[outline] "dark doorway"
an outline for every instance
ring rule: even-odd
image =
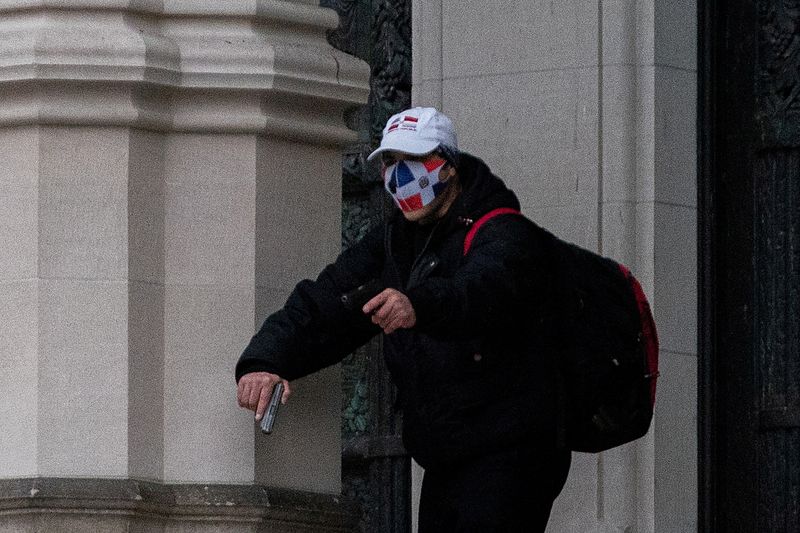
[[[800,0],[700,0],[700,94],[699,127],[701,340],[700,397],[700,520],[702,531],[737,532],[800,532]]]

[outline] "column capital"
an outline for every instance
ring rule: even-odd
[[[342,115],[347,108],[364,103],[368,95],[369,68],[364,62],[330,47],[324,33],[337,25],[337,16],[331,9],[281,0],[245,2],[174,1],[170,2],[99,0],[0,1],[0,32],[8,36],[0,45],[0,85],[7,96],[0,114],[0,126],[41,124],[56,125],[126,126],[158,131],[245,133],[263,134],[334,146],[352,141],[355,135],[343,125]]]

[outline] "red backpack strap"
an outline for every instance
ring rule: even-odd
[[[618,266],[629,283],[636,300],[640,316],[642,340],[644,346],[646,358],[647,370],[646,378],[650,380],[650,393],[651,407],[654,406],[656,391],[656,380],[660,374],[658,369],[659,343],[657,331],[650,306],[646,296],[638,280],[634,277],[626,266],[619,264]]]
[[[469,251],[475,236],[480,227],[491,219],[499,215],[510,214],[520,215],[521,211],[511,208],[498,208],[488,212],[471,225],[464,242],[463,255],[467,255]]]

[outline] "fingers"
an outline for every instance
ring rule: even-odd
[[[288,381],[284,380],[283,381],[284,385],[284,389],[281,401],[282,404],[286,404],[292,392]]]
[[[384,304],[388,299],[391,294],[392,289],[385,289],[380,293],[367,302],[363,307],[362,310],[365,314],[369,314],[374,312],[377,309],[384,305]]]
[[[253,383],[249,390],[249,395],[247,399],[247,409],[255,411],[256,407],[257,408],[262,387],[257,383]]]
[[[381,326],[385,334],[390,334],[399,329],[409,329],[415,325],[415,315],[412,310],[410,314],[404,311],[399,312],[397,315],[392,317]]]
[[[396,301],[390,296],[384,303],[384,304],[375,311],[372,316],[372,322],[379,325],[383,325],[391,317],[394,312],[396,305]]]
[[[367,314],[373,313],[371,319],[373,323],[383,326],[393,313],[398,303],[399,297],[403,296],[400,292],[393,289],[386,289],[365,304],[363,308],[364,313]]]
[[[372,313],[371,321],[383,329],[384,333],[389,334],[401,328],[410,328],[414,326],[416,322],[416,316],[413,307],[407,297],[402,293],[394,289],[386,289],[367,303],[363,309],[366,314]]]
[[[245,393],[245,389],[247,384],[243,376],[240,380],[237,386],[237,400],[239,407],[244,408],[246,407],[244,401]]]
[[[284,391],[281,398],[281,402],[285,404],[291,394],[291,390],[289,382],[274,374],[266,372],[252,372],[241,377],[237,386],[237,401],[240,407],[253,411],[255,411],[256,420],[260,420],[265,412],[275,386],[279,382],[283,382],[284,386]]]
[[[385,334],[389,334],[400,328],[404,327],[406,317],[404,311],[401,309],[395,309],[389,315],[380,325],[383,330]]]
[[[255,417],[256,421],[260,421],[263,416],[269,402],[274,386],[271,382],[261,387],[259,396],[257,406],[255,410]]]
[[[250,400],[251,394],[253,390],[253,384],[251,380],[245,380],[244,379],[240,381],[239,392],[239,397],[240,395],[239,403],[241,407],[246,409],[250,409]]]
[[[386,335],[393,333],[396,330],[402,327],[402,319],[395,319],[386,325],[381,327]]]

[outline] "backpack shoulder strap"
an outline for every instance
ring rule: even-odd
[[[463,255],[467,255],[471,247],[474,238],[481,226],[493,218],[500,215],[509,214],[521,215],[521,211],[511,208],[498,208],[488,212],[472,224],[467,234],[464,242]]]

